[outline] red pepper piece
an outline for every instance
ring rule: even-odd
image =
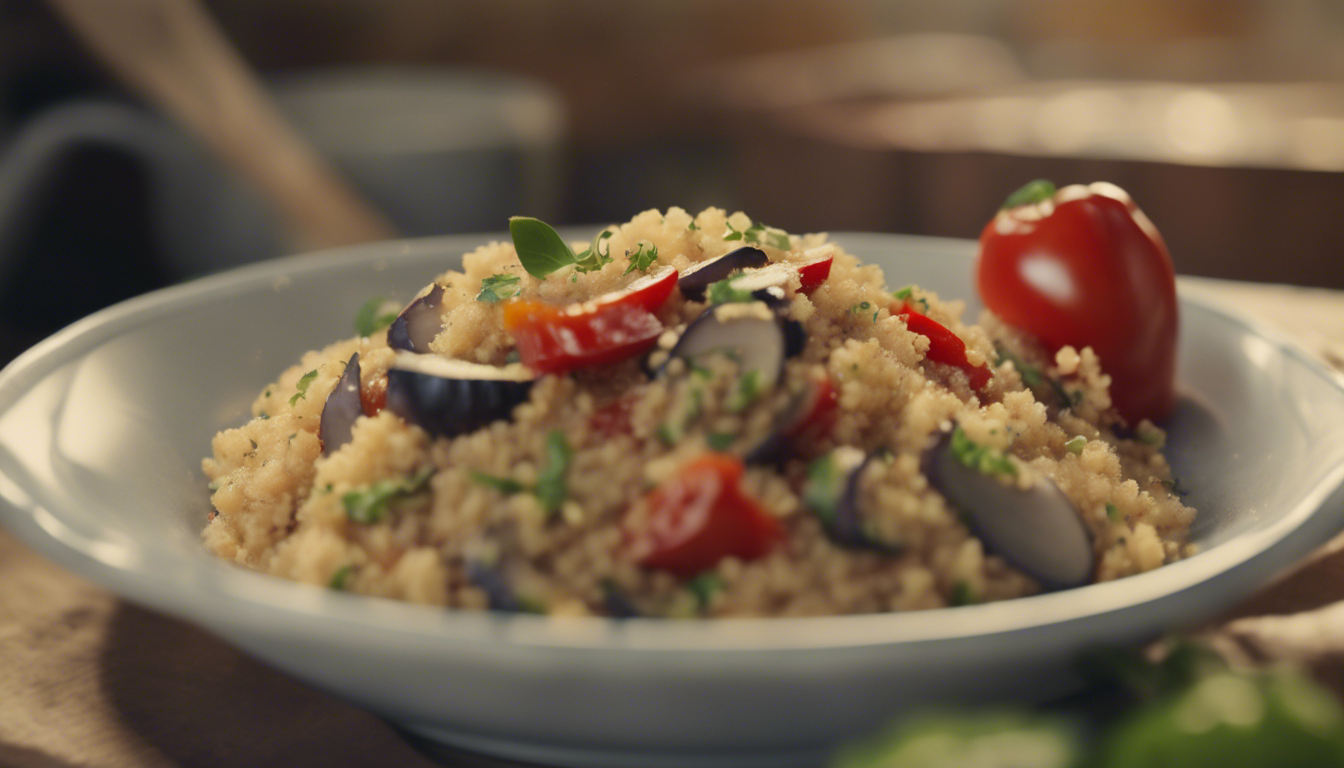
[[[974,366],[968,361],[965,342],[940,323],[917,311],[907,302],[903,302],[892,310],[893,314],[903,316],[908,329],[929,339],[930,345],[926,357],[931,360],[956,367],[964,371],[968,376],[972,389],[978,392],[983,391],[992,378],[992,373],[987,365]]]

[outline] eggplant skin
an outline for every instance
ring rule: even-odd
[[[533,381],[482,380],[447,378],[424,372],[392,368],[388,372],[386,408],[410,423],[421,427],[434,436],[452,437],[473,432],[498,420],[509,418],[514,407],[528,399]]]

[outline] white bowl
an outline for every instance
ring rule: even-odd
[[[904,614],[785,620],[568,620],[439,610],[311,588],[247,571],[207,555],[198,538],[210,505],[199,463],[217,429],[241,423],[256,392],[303,352],[352,333],[355,310],[372,295],[407,298],[485,238],[461,236],[356,247],[255,265],[136,298],[81,321],[31,350],[0,373],[0,522],[51,559],[136,602],[201,625],[274,665],[434,739],[517,759],[595,766],[782,765],[815,762],[838,742],[868,731],[902,709],[948,702],[1045,699],[1077,687],[1069,664],[1089,646],[1139,641],[1208,616],[1268,579],[1344,526],[1344,391],[1338,378],[1274,334],[1194,300],[1184,298],[1179,367],[1183,397],[1169,426],[1171,463],[1199,513],[1193,536],[1205,551],[1187,560],[1129,579],[1007,602]],[[917,283],[948,297],[972,298],[970,242],[843,233],[834,239],[885,270],[890,285]]]

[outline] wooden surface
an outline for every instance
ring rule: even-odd
[[[382,720],[264,666],[199,629],[124,602],[97,585],[59,569],[0,530],[0,765],[14,768],[224,766],[266,765],[427,767],[433,765]],[[1205,630],[1230,654],[1261,663],[1281,658],[1298,660],[1344,694],[1344,540],[1329,543],[1291,573],[1249,599]],[[1344,292],[1200,281],[1188,290],[1241,309],[1301,340],[1306,347],[1344,372]],[[464,754],[446,759],[446,764],[465,768],[503,768],[505,762]]]

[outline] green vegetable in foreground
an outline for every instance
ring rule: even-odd
[[[561,507],[567,495],[566,477],[573,452],[561,431],[553,430],[548,434],[546,446],[547,462],[538,475],[536,495],[544,510],[549,513],[557,512]]]
[[[953,432],[951,442],[951,451],[954,457],[968,468],[974,469],[984,474],[1017,477],[1017,468],[1003,452],[988,446],[979,445],[970,439],[960,427],[956,427]]]
[[[518,283],[522,280],[518,275],[495,274],[482,279],[481,289],[476,298],[477,302],[494,303],[516,296],[519,292]]]
[[[355,320],[355,328],[359,336],[368,337],[389,326],[394,322],[398,314],[396,306],[382,297],[375,297],[365,302],[358,311]]]

